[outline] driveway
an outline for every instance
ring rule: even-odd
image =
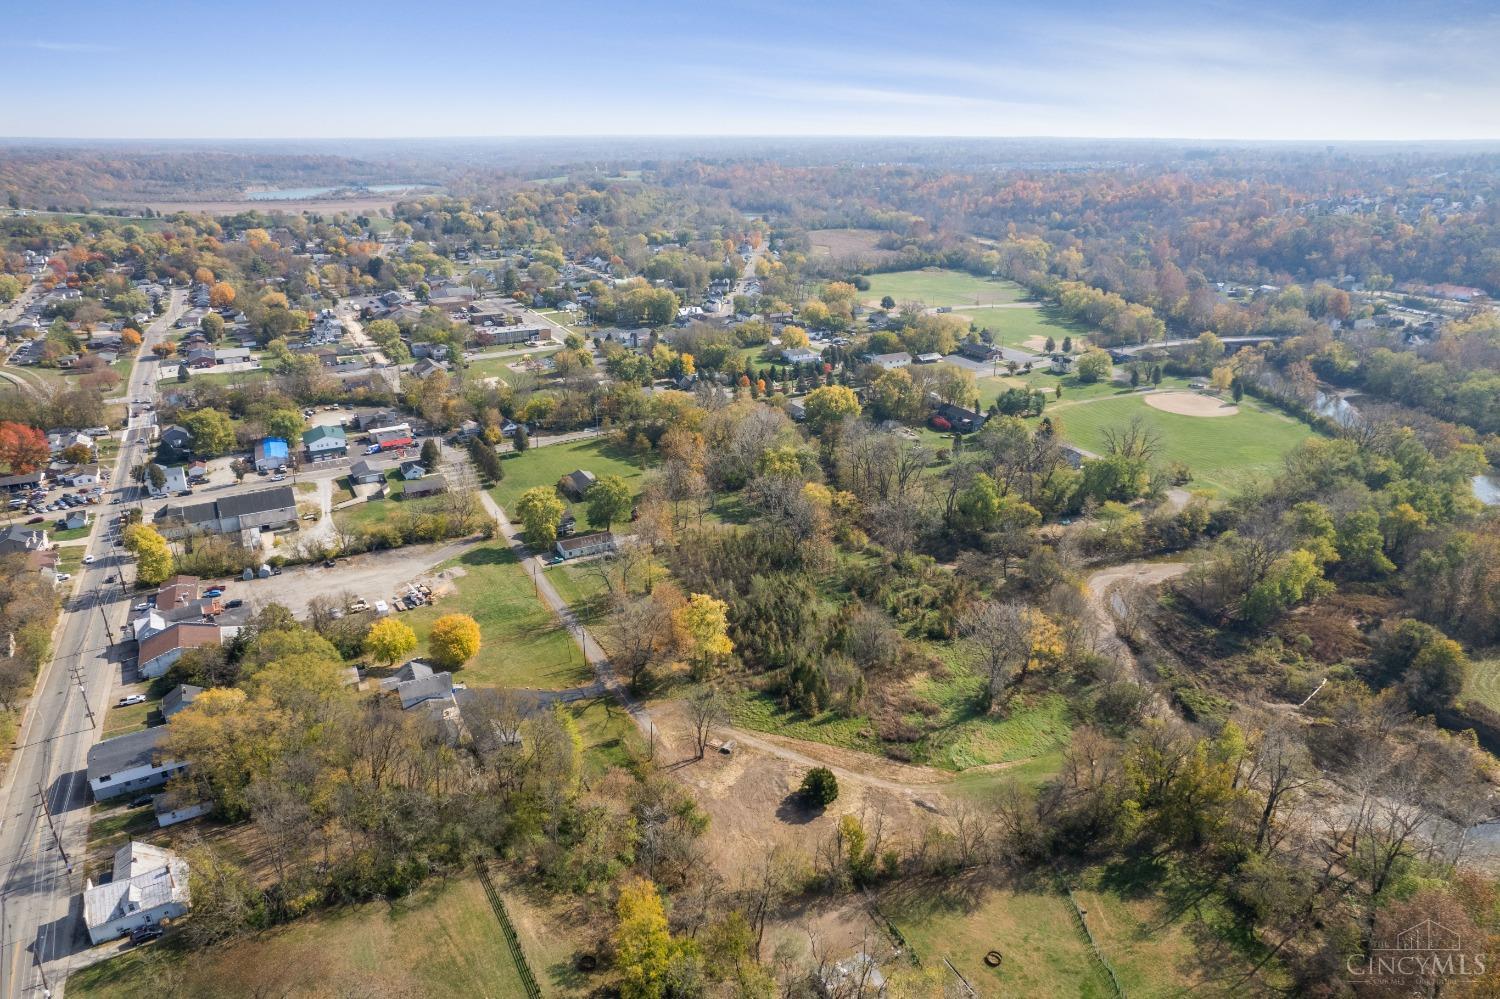
[[[334,568],[325,568],[321,565],[288,568],[279,576],[248,581],[231,581],[228,595],[258,607],[274,602],[280,603],[299,615],[304,614],[309,600],[316,596],[334,596],[347,591],[370,602],[382,599],[389,601],[398,588],[420,577],[439,564],[457,556],[480,542],[461,541],[440,545],[423,545],[338,559]]]

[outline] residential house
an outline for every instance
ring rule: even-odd
[[[204,347],[190,350],[184,355],[181,363],[185,363],[190,369],[200,370],[214,368],[217,363],[215,350]]]
[[[574,500],[581,500],[596,481],[596,476],[590,471],[578,469],[563,476],[559,481],[559,487],[565,495]]]
[[[45,527],[37,526],[29,526],[21,524],[12,524],[0,532],[0,555],[25,554],[40,550],[46,550],[51,546]]]
[[[914,362],[920,364],[934,364],[940,362],[944,356],[941,353],[933,352],[916,355]]]
[[[141,677],[154,678],[163,675],[188,649],[220,644],[222,635],[218,625],[198,622],[182,622],[173,624],[138,643],[137,671]]]
[[[98,885],[87,879],[83,895],[83,916],[91,941],[95,946],[116,939],[142,927],[159,925],[164,921],[183,917],[191,908],[188,864],[173,851],[132,840],[116,850],[111,880]]]
[[[91,522],[87,514],[81,510],[73,510],[59,521],[59,530],[68,531],[86,528]]]
[[[421,479],[426,473],[426,469],[419,461],[407,461],[402,463],[399,467],[401,478],[406,481],[409,481]]]
[[[159,437],[159,444],[162,449],[172,452],[188,453],[191,449],[192,436],[185,428],[175,425],[171,425],[162,430]]]
[[[615,551],[615,541],[611,532],[605,531],[558,539],[555,544],[555,550],[562,559],[573,559]]]
[[[149,608],[129,623],[131,635],[138,643],[165,630],[169,625],[163,613],[153,608]]]
[[[912,356],[907,352],[902,351],[891,353],[874,355],[869,358],[870,363],[886,371],[890,371],[908,367],[912,362]]]
[[[159,490],[151,486],[152,495],[174,495],[184,492],[189,489],[188,477],[186,467],[181,465],[162,466],[164,477],[163,484]]]
[[[423,359],[428,359],[439,362],[446,360],[449,355],[449,348],[444,344],[428,342],[423,341],[412,344],[410,349],[414,358]]]
[[[339,426],[316,426],[304,432],[302,436],[302,443],[310,461],[317,462],[344,457],[347,453],[347,438],[344,429]]]
[[[437,363],[430,358],[425,357],[416,361],[410,369],[409,373],[414,377],[420,380],[424,380],[432,375],[445,370],[442,364]]]
[[[59,481],[68,486],[73,487],[93,486],[99,484],[102,480],[102,473],[101,466],[97,463],[87,463],[74,466],[59,476]]]
[[[206,461],[201,459],[197,459],[188,463],[187,468],[187,477],[190,482],[198,482],[206,479],[208,472],[208,465]]]
[[[784,408],[786,413],[796,422],[803,422],[806,418],[805,403],[800,399],[789,399],[785,404]]]
[[[199,599],[200,595],[201,581],[199,577],[180,574],[172,577],[162,584],[156,593],[155,606],[159,611],[170,611]]]
[[[213,352],[215,365],[224,365],[250,363],[253,359],[252,353],[248,348],[220,348]]]
[[[821,358],[820,352],[807,348],[798,347],[781,350],[781,358],[784,363],[791,364],[807,364],[819,362]]]
[[[962,356],[971,360],[983,363],[989,363],[1002,359],[1002,350],[992,345],[976,340],[966,340],[958,346],[958,353]]]
[[[424,660],[411,660],[390,677],[382,680],[380,684],[382,691],[395,693],[399,699],[403,710],[409,710],[426,702],[451,699],[453,691],[452,675],[449,671],[436,672]]]
[[[966,408],[946,403],[939,403],[934,407],[931,418],[933,423],[940,429],[964,433],[974,432],[980,429],[987,419],[986,415]]]
[[[1074,367],[1074,358],[1067,354],[1058,353],[1051,356],[1050,363],[1051,371],[1056,374],[1065,375],[1071,373]]]
[[[213,806],[211,802],[200,799],[189,789],[172,789],[156,795],[153,801],[153,810],[158,828],[166,828],[210,813]]]
[[[164,784],[170,776],[185,772],[187,764],[164,755],[159,748],[168,731],[167,726],[156,726],[98,742],[89,749],[87,756],[87,778],[96,801],[103,801],[126,794],[131,794]]]
[[[440,474],[431,474],[419,480],[408,483],[403,490],[399,497],[403,499],[412,499],[441,494],[447,491],[447,483],[445,477]]]
[[[266,437],[256,443],[253,450],[253,463],[256,470],[267,472],[284,469],[289,462],[290,454],[288,442],[284,438]]]
[[[366,461],[362,459],[353,463],[350,470],[350,478],[354,484],[376,484],[384,481],[385,476],[383,471],[372,466]]]
[[[179,684],[166,694],[161,703],[161,710],[164,718],[169,720],[176,714],[192,704],[195,699],[203,692],[203,688],[189,684]]]

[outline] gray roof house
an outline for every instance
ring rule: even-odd
[[[179,684],[166,694],[161,703],[161,710],[164,718],[169,720],[176,714],[190,705],[203,692],[203,688],[189,684]]]
[[[559,482],[559,486],[565,494],[574,499],[582,499],[589,489],[595,484],[596,478],[593,472],[579,469],[562,476]]]
[[[450,699],[454,690],[451,672],[435,672],[424,660],[411,660],[392,676],[381,681],[381,690],[394,693],[399,697],[403,711],[431,701]]]
[[[186,763],[162,756],[159,747],[167,733],[167,726],[157,726],[102,741],[91,747],[87,755],[87,777],[95,798],[99,801],[160,786],[171,776],[184,772],[188,768]]]
[[[356,484],[371,484],[378,483],[384,480],[384,472],[372,466],[368,461],[362,459],[353,463],[350,469],[350,478]]]
[[[402,492],[398,494],[400,498],[411,499],[441,494],[447,491],[447,480],[442,474],[429,474],[418,480],[407,483]]]
[[[579,558],[615,550],[615,541],[611,532],[603,531],[573,537],[559,538],[555,544],[555,552],[564,559]]]
[[[0,555],[15,554],[25,554],[39,550],[43,550],[49,547],[49,540],[46,530],[40,527],[33,527],[20,524],[13,524],[0,533]]]
[[[116,850],[111,880],[98,885],[87,879],[83,895],[83,915],[92,943],[97,945],[122,936],[138,928],[177,918],[187,913],[190,907],[189,870],[187,862],[171,851],[133,840]]]

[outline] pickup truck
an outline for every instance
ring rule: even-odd
[[[348,608],[349,612],[362,612],[370,609],[368,604],[363,598],[359,598],[349,603]]]

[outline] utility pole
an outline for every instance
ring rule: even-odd
[[[38,781],[37,786],[38,792],[49,827],[54,836],[55,844],[66,865],[68,874],[72,874],[72,865],[64,848],[54,822],[42,783]]]
[[[84,708],[92,728],[97,728],[97,722],[88,698],[83,676],[76,663],[69,667],[70,674],[80,693]]]

